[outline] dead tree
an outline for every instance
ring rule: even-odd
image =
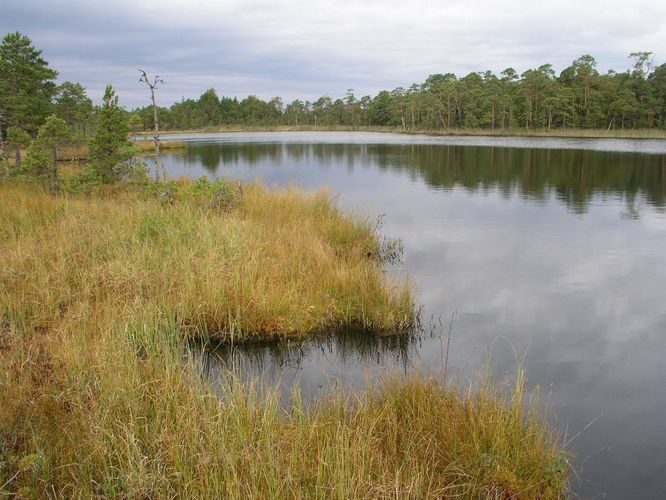
[[[0,165],[3,165],[3,171],[4,172],[0,173],[0,177],[7,175],[8,175],[9,171],[9,168],[8,159],[5,155],[4,149],[5,145],[5,143],[2,139],[2,137],[0,137]]]
[[[141,76],[139,82],[143,82],[148,86],[150,90],[154,116],[154,135],[153,137],[155,146],[156,156],[155,160],[156,168],[155,175],[157,180],[159,178],[160,170],[164,168],[161,164],[160,149],[159,127],[158,116],[158,110],[156,102],[155,93],[156,88],[160,85],[164,85],[166,83],[157,74],[151,83],[145,70],[139,69]],[[166,178],[166,173],[163,171],[163,178]]]

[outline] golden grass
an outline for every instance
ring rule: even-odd
[[[25,498],[67,497],[170,498],[440,498],[453,495],[469,498],[557,498],[567,493],[568,466],[559,441],[523,398],[522,379],[506,399],[486,389],[461,394],[431,380],[389,381],[355,395],[331,394],[312,406],[303,404],[296,390],[289,405],[280,406],[278,391],[240,383],[230,375],[222,394],[215,393],[200,374],[198,361],[187,354],[182,337],[193,335],[239,341],[262,337],[300,336],[351,325],[377,332],[404,330],[415,318],[408,286],[390,286],[377,258],[378,242],[369,225],[346,217],[337,210],[326,193],[308,194],[292,189],[270,193],[258,185],[246,186],[242,194],[212,189],[208,183],[184,183],[154,186],[156,196],[140,196],[115,186],[89,199],[54,198],[23,187],[0,186],[0,416],[0,493]]]
[[[416,378],[403,382],[392,380],[353,396],[335,392],[313,405],[304,405],[296,391],[287,407],[280,405],[278,392],[232,381],[217,395],[204,385],[192,366],[182,365],[177,357],[153,352],[140,358],[121,338],[113,334],[83,343],[80,338],[61,344],[52,356],[36,347],[15,347],[13,351],[0,353],[0,359],[11,362],[11,370],[0,375],[3,386],[0,429],[5,453],[0,472],[4,493],[16,493],[29,498],[57,497],[186,498],[560,498],[566,495],[569,467],[558,440],[535,414],[525,414],[521,385],[508,401],[490,392],[460,394],[431,380]]]
[[[57,159],[61,161],[84,160],[88,160],[88,143],[78,142],[59,147],[57,151]],[[187,145],[186,141],[160,141],[160,150],[186,149]],[[155,146],[152,140],[147,139],[134,142],[144,152],[155,152]],[[9,165],[13,167],[15,159],[15,152],[10,151],[5,162]],[[20,153],[21,158],[25,158],[26,150],[22,149]],[[139,135],[144,136],[144,134]]]
[[[369,223],[353,220],[339,211],[325,191],[310,195],[295,189],[271,192],[257,185],[244,186],[240,197],[227,185],[215,196],[228,201],[229,207],[211,206],[210,184],[183,181],[168,195],[175,204],[160,203],[160,195],[144,200],[134,194],[121,191],[88,199],[53,198],[41,193],[18,188],[0,187],[0,244],[5,262],[0,277],[0,314],[22,328],[55,330],[81,316],[109,310],[117,317],[169,316],[191,334],[239,342],[255,339],[298,337],[351,327],[389,333],[407,330],[415,319],[409,284],[390,284],[377,257],[380,244]]]
[[[186,141],[160,141],[160,150],[184,149],[188,146]],[[151,152],[155,151],[155,146],[154,141],[150,140],[143,140],[139,141],[134,142],[142,151],[147,152]]]

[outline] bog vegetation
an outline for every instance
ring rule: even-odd
[[[187,341],[219,342],[290,341],[352,329],[374,335],[409,334],[418,319],[409,282],[390,278],[383,266],[396,247],[382,244],[370,222],[341,213],[327,192],[307,193],[294,189],[270,191],[261,186],[206,180],[149,180],[145,165],[135,157],[140,148],[128,140],[130,124],[111,86],[107,86],[102,106],[95,109],[77,84],[54,86],[55,74],[24,35],[7,35],[0,46],[0,122],[6,142],[0,197],[0,494],[22,498],[75,497],[163,498],[382,497],[556,498],[566,495],[570,470],[562,441],[539,416],[535,402],[524,399],[522,376],[512,391],[499,394],[488,388],[462,393],[433,379],[388,380],[353,396],[334,391],[314,404],[304,404],[296,390],[285,407],[275,389],[240,382],[230,373],[219,393],[207,382]],[[63,168],[58,155],[76,138],[88,140],[89,162]]]
[[[165,320],[186,335],[235,342],[257,339],[300,337],[351,327],[379,333],[406,332],[416,321],[408,283],[391,283],[383,271],[381,246],[370,223],[353,220],[339,212],[326,192],[308,195],[295,189],[272,193],[257,185],[236,186],[202,179],[198,181],[147,182],[138,195],[113,185],[86,199],[55,198],[26,188],[2,187],[1,238],[5,245],[2,279],[4,319],[20,330],[52,331],[87,317],[106,316],[106,323],[134,317],[142,324]]]
[[[186,338],[240,342],[271,338],[294,338],[346,328],[362,328],[372,333],[396,333],[409,328],[415,319],[410,289],[405,283],[391,284],[381,269],[381,247],[371,226],[340,214],[326,193],[306,194],[293,189],[271,193],[260,187],[201,181],[125,183],[103,186],[85,196],[55,197],[32,185],[0,185],[0,240],[4,258],[0,279],[0,492],[30,498],[49,496],[171,497],[176,496],[223,497],[429,497],[556,498],[566,494],[570,470],[562,443],[536,412],[536,405],[524,399],[522,379],[507,397],[488,388],[463,394],[430,379],[390,380],[352,396],[336,392],[306,406],[296,391],[285,408],[275,390],[241,383],[230,376],[221,394],[214,392],[200,372],[200,365],[186,347]]]

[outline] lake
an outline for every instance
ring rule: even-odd
[[[541,387],[551,422],[568,434],[579,477],[573,484],[580,496],[666,498],[666,389],[660,385],[666,381],[666,302],[660,293],[666,286],[666,141],[649,140],[435,137],[353,132],[291,132],[170,135],[164,140],[187,140],[187,149],[166,151],[162,158],[169,176],[211,176],[248,181],[259,179],[273,186],[295,185],[308,189],[326,186],[346,211],[382,221],[381,234],[404,241],[403,263],[388,268],[397,277],[408,274],[415,285],[417,303],[422,306],[427,331],[417,339],[369,339],[355,335],[287,347],[257,347],[212,355],[209,368],[213,378],[226,361],[270,381],[280,378],[286,388],[297,380],[307,398],[334,384],[355,388],[384,374],[417,370],[441,374],[449,326],[451,333],[448,375],[462,384],[477,380],[484,367],[497,381],[510,380],[519,365],[525,367],[529,388]]]

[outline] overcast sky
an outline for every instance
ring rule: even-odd
[[[548,62],[559,72],[579,56],[588,53],[595,57],[601,71],[629,69],[629,52],[652,51],[657,65],[666,60],[666,0],[563,0],[547,3],[523,0],[402,1],[386,0],[217,0],[0,0],[0,33],[19,31],[31,38],[53,68],[60,72],[59,81],[70,80],[82,83],[97,103],[107,82],[115,86],[125,107],[149,104],[147,90],[138,83],[138,67],[161,75],[167,84],[159,93],[160,104],[168,105],[184,97],[197,97],[211,86],[221,95],[244,97],[252,93],[263,98],[281,96],[288,102],[296,98],[311,99],[324,95],[340,98],[349,87],[359,96],[424,81],[429,74],[451,72],[460,75],[490,69],[497,72],[510,66],[521,72]]]

